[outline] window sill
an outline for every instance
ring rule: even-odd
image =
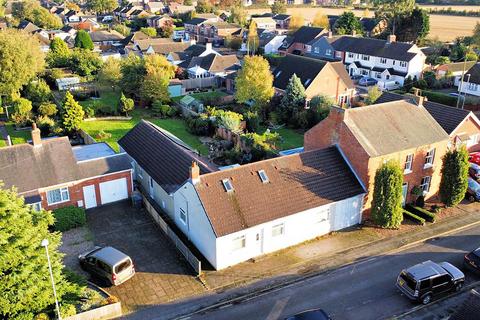
[[[428,169],[433,167],[433,164],[425,164],[423,167],[423,169]]]
[[[70,201],[70,199],[66,199],[68,200],[59,201],[61,202],[50,203],[47,201],[48,206],[50,206],[60,204],[65,203]]]
[[[413,172],[411,169],[405,169],[403,173],[405,174],[403,175],[407,175]]]

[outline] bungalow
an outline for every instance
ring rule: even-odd
[[[142,121],[118,141],[121,148],[126,151],[135,164],[137,181],[141,184],[145,196],[149,197],[159,205],[183,234],[190,240],[215,269],[222,269],[261,255],[285,248],[359,223],[362,217],[360,212],[365,191],[339,149],[335,147],[271,159],[220,171],[190,151],[176,139],[149,122]]]
[[[122,34],[114,30],[108,31],[104,30],[95,31],[88,32],[96,48],[103,50],[112,48],[116,48],[123,47],[123,42],[125,38]]]
[[[268,31],[274,31],[276,28],[276,22],[273,18],[269,17],[252,17],[251,19],[251,23],[254,21],[258,29],[264,29]]]
[[[471,95],[480,97],[480,63],[477,63],[468,70],[463,78],[463,86],[462,81],[460,78],[458,88],[458,92]]]
[[[450,76],[455,78],[455,85],[458,86],[459,81],[464,72],[465,72],[473,66],[476,62],[474,61],[469,61],[465,62],[461,62],[449,63],[436,66],[434,69],[437,78],[441,78],[443,77]]]
[[[259,35],[259,47],[264,50],[262,51],[266,54],[277,54],[279,51],[280,46],[284,43],[283,42],[287,36],[285,35],[278,35],[274,33],[265,32]]]
[[[43,209],[51,210],[61,207],[73,205],[87,209],[101,205],[128,198],[133,189],[131,164],[126,153],[116,154],[107,144],[98,144],[74,147],[72,148],[67,137],[41,139],[39,130],[34,124],[32,132],[32,142],[0,148],[0,176],[6,188],[16,187],[19,194],[24,197],[26,202],[38,210]]]
[[[239,61],[236,55],[229,55],[223,56],[211,53],[205,56],[193,57],[190,62],[187,70],[189,78],[201,78],[214,77],[218,76],[223,77],[232,72],[234,66],[239,65]]]
[[[306,26],[302,26],[291,36],[286,37],[282,45],[279,50],[280,53],[284,55],[289,54],[304,55],[307,49],[307,44],[308,44],[315,39],[326,33],[327,31],[326,29]]]
[[[305,151],[314,150],[336,145],[341,148],[352,167],[368,190],[368,195],[364,204],[364,214],[370,213],[376,170],[384,163],[390,160],[397,161],[403,169],[403,202],[408,203],[414,198],[411,192],[414,187],[420,188],[427,200],[437,195],[441,177],[442,157],[446,153],[450,137],[424,107],[424,101],[421,97],[417,103],[402,100],[349,109],[332,108],[328,117],[305,133],[304,140]]]
[[[305,93],[308,101],[317,95],[324,95],[330,97],[340,106],[349,106],[352,98],[355,94],[355,86],[345,70],[341,62],[331,62],[294,55],[288,55],[282,59],[280,65],[273,71],[274,80],[273,84],[277,94],[283,94],[291,77],[295,74],[299,77],[305,89]]]
[[[143,55],[154,54],[158,54],[167,55],[171,52],[183,51],[189,47],[191,43],[185,42],[176,42],[171,39],[165,38],[151,38],[149,39],[144,39],[134,40],[133,50],[138,52]]]

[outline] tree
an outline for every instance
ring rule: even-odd
[[[217,123],[221,126],[233,132],[241,132],[242,130],[241,126],[241,122],[243,119],[243,115],[232,111],[225,111],[221,110],[221,112],[218,112],[217,119]]]
[[[407,17],[411,14],[415,7],[415,0],[377,0],[378,4],[376,8],[375,15],[378,20],[384,20],[388,21],[389,29],[391,34],[397,34],[397,25],[400,19]]]
[[[256,22],[252,21],[251,21],[249,26],[247,42],[248,52],[253,55],[255,54],[259,46],[259,39]]]
[[[425,10],[419,8],[415,8],[410,14],[403,17],[399,17],[397,20],[397,25],[395,33],[398,41],[407,42],[417,42],[421,40],[425,39],[429,32],[430,28],[429,15]]]
[[[408,76],[406,77],[408,78],[405,78],[403,87],[406,92],[410,92],[410,91],[413,87],[414,86],[414,82],[411,77],[410,75]]]
[[[264,107],[272,97],[274,93],[273,82],[273,77],[270,71],[269,62],[260,56],[245,56],[244,63],[242,68],[238,73],[238,75],[235,81],[236,89],[235,98],[241,103],[245,103],[249,101],[253,101],[257,107]]]
[[[32,113],[32,102],[27,99],[23,98],[19,98],[13,101],[13,112],[12,117],[17,125],[23,125],[25,124],[27,120],[31,119]]]
[[[39,106],[38,111],[41,115],[48,117],[54,116],[57,112],[58,111],[57,108],[56,104],[47,102],[45,103],[43,103]]]
[[[103,64],[98,74],[98,79],[99,83],[105,86],[111,86],[114,90],[118,85],[122,77],[121,68],[121,60],[110,57]]]
[[[148,36],[152,37],[156,37],[157,35],[157,30],[155,28],[151,27],[143,27],[139,30]]]
[[[146,73],[145,66],[145,60],[138,56],[134,54],[130,54],[127,58],[122,60],[120,68],[121,74],[121,79],[120,86],[123,92],[125,92],[129,96],[140,96],[138,88],[141,88],[144,77]]]
[[[201,13],[209,13],[213,12],[214,8],[208,1],[204,0],[200,0],[197,2],[196,11],[196,12]]]
[[[375,177],[373,197],[371,211],[371,215],[373,220],[376,224],[385,228],[398,228],[403,220],[402,196],[403,173],[398,163],[393,161],[388,161],[379,168],[377,169]]]
[[[37,107],[41,104],[50,101],[52,96],[51,90],[47,83],[42,78],[36,81],[32,81],[27,85],[23,91],[24,96],[31,101],[34,106]]]
[[[468,152],[464,146],[453,150],[448,150],[443,159],[443,164],[441,174],[442,174],[439,193],[441,201],[447,206],[454,206],[461,202],[465,195],[468,185],[468,173],[469,169]]]
[[[287,122],[297,119],[298,114],[305,108],[305,102],[306,98],[305,89],[301,82],[300,78],[298,78],[296,74],[294,74],[289,80],[280,104],[283,120]]]
[[[172,20],[167,20],[161,28],[160,27],[161,33],[161,37],[166,38],[171,38],[174,32],[174,27],[175,27]]]
[[[96,74],[102,65],[102,61],[98,53],[89,50],[81,49],[74,49],[69,62],[70,69],[76,73],[81,76],[90,76]]]
[[[480,23],[478,22],[477,22],[474,28],[473,33],[472,40],[472,44],[478,48],[480,48]]]
[[[361,23],[359,18],[355,16],[353,12],[349,11],[345,11],[337,20],[334,25],[333,30],[338,34],[353,34],[354,32],[358,34],[362,34],[363,32],[363,26]]]
[[[85,49],[92,50],[94,49],[94,45],[92,40],[90,36],[87,31],[83,30],[79,30],[76,35],[74,44],[75,48]]]
[[[134,103],[133,99],[125,97],[125,96],[122,91],[120,102],[120,107],[122,112],[124,112],[128,117],[128,112],[132,111],[134,108]]]
[[[57,295],[63,307],[68,305],[68,300],[80,293],[80,287],[68,282],[63,272],[62,255],[58,250],[62,234],[49,232],[49,228],[53,225],[54,221],[52,213],[44,210],[36,211],[31,206],[24,203],[23,197],[19,197],[14,189],[3,189],[3,185],[0,185],[0,240],[0,266],[0,293],[0,319],[32,319],[35,314],[43,312],[54,304],[53,294],[49,276],[48,264],[44,248],[40,245],[43,239],[48,239],[49,243],[48,249]]]
[[[99,13],[103,13],[110,12],[117,8],[119,3],[115,0],[86,0],[86,4],[88,9],[94,12]]]
[[[285,14],[287,11],[286,5],[285,1],[281,0],[275,0],[275,1],[271,7],[272,14],[276,15],[277,14]]]
[[[78,130],[83,120],[85,114],[83,109],[81,105],[77,102],[68,90],[66,93],[62,111],[62,123],[63,127],[67,132],[72,133]]]
[[[230,16],[228,18],[228,22],[238,24],[243,27],[247,25],[247,13],[243,6],[242,5],[238,5],[231,8]]]
[[[146,73],[140,89],[140,95],[142,99],[148,103],[155,101],[160,101],[164,103],[170,101],[170,96],[168,90],[168,86],[171,80],[174,76],[176,67],[169,63],[167,59],[162,55],[158,55],[150,55],[145,58],[145,69]]]
[[[123,24],[115,24],[112,29],[118,32],[124,36],[126,37],[131,34],[131,29],[125,25]]]
[[[292,33],[299,29],[300,28],[305,25],[305,21],[303,16],[299,15],[292,15],[290,19],[289,28],[290,32]]]
[[[325,29],[329,29],[330,26],[328,16],[326,15],[321,11],[317,11],[317,12],[314,17],[313,21],[312,26],[317,27],[323,28]]]
[[[60,38],[56,37],[52,39],[50,45],[50,49],[46,57],[46,62],[50,68],[62,68],[67,66],[71,53],[66,42]]]
[[[60,18],[55,15],[51,13],[45,8],[42,7],[38,1],[30,0],[25,0],[23,1],[18,1],[12,3],[12,15],[19,20],[27,20],[31,22],[41,28],[50,29],[60,29],[62,26],[62,22]]]
[[[31,36],[18,30],[12,29],[8,29],[0,32],[0,96],[10,96],[18,92],[21,88],[24,85],[34,78],[44,67],[44,58],[39,45],[38,41]]]
[[[367,105],[370,105],[375,103],[378,98],[382,95],[382,91],[377,87],[379,86],[374,86],[369,89],[368,88],[368,93],[365,101]]]

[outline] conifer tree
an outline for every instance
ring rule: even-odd
[[[464,197],[468,187],[468,173],[469,167],[468,156],[468,152],[464,146],[460,148],[447,151],[443,158],[443,164],[441,174],[442,174],[439,193],[441,201],[447,206],[453,206],[459,204]]]
[[[63,103],[62,120],[63,128],[70,133],[78,130],[79,129],[84,117],[84,111],[82,107],[74,98],[71,93],[67,91],[65,98],[64,105]]]

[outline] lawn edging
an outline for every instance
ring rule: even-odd
[[[105,117],[95,117],[87,118],[83,120],[84,122],[97,121],[115,120],[123,120],[127,121],[132,119],[132,117],[130,116],[109,116]]]

